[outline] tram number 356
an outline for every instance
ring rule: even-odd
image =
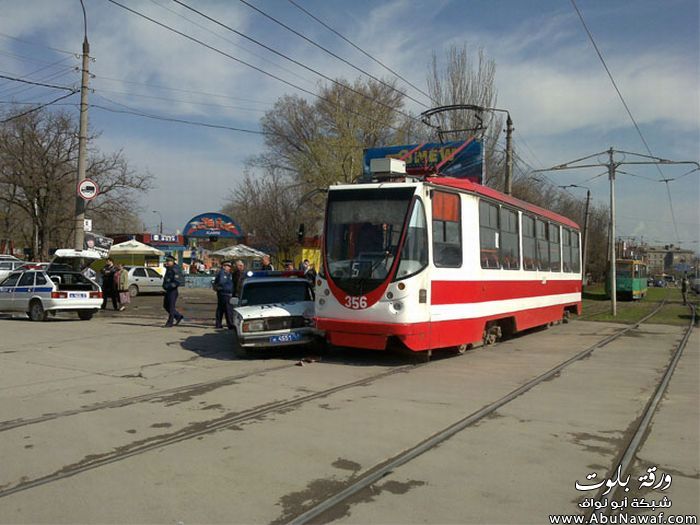
[[[367,300],[366,296],[355,297],[349,296],[345,296],[345,307],[352,309],[363,309],[367,307]]]

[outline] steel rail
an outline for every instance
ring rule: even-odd
[[[621,457],[613,467],[613,471],[620,467],[620,479],[628,473],[637,452],[645,437],[650,424],[658,406],[665,392],[694,328],[697,313],[694,305],[688,305],[691,311],[691,317],[690,322],[670,361],[662,378],[642,413],[642,416],[635,432],[627,444]],[[604,510],[601,508],[590,513],[599,517],[609,513],[611,509]],[[620,487],[616,486],[606,497],[613,499]],[[600,502],[604,495],[599,493],[595,502]]]
[[[344,489],[330,497],[321,501],[306,511],[287,522],[287,525],[304,525],[319,517],[359,492],[375,483],[401,466],[409,462],[477,422],[536,386],[554,376],[562,370],[575,362],[585,358],[597,349],[601,348],[621,337],[630,331],[636,329],[659,311],[665,304],[665,299],[651,312],[636,323],[620,331],[605,338],[545,372],[492,403],[444,428],[429,438],[375,466],[367,470]]]

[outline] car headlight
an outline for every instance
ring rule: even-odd
[[[245,321],[242,326],[242,332],[248,332],[265,331],[265,322],[262,320],[255,320],[251,321]]]

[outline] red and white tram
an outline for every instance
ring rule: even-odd
[[[439,176],[412,182],[371,183],[333,186],[329,189],[325,221],[322,269],[316,283],[316,305],[317,327],[325,332],[329,342],[336,345],[379,350],[398,344],[413,351],[456,347],[462,349],[478,341],[492,342],[503,332],[511,333],[561,320],[570,313],[580,314],[581,308],[581,287],[580,234],[578,225],[567,218],[468,180]]]

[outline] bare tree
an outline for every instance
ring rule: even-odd
[[[254,176],[249,167],[242,182],[230,195],[227,203],[222,212],[236,217],[256,245],[276,251],[279,258],[290,257],[297,242],[298,224],[315,220],[317,206],[323,206],[319,202],[308,199],[309,193],[304,191],[305,184],[296,182],[290,175],[283,174],[281,170],[269,169],[261,176]]]
[[[77,124],[68,113],[39,110],[5,122],[0,128],[0,203],[3,207],[5,232],[0,237],[23,240],[26,245],[32,246],[35,256],[46,260],[50,247],[67,246],[73,234],[74,222],[73,218],[76,186],[78,139]],[[113,219],[122,219],[137,212],[135,194],[150,188],[151,175],[137,173],[130,169],[121,152],[104,154],[94,148],[90,151],[87,174],[100,185],[100,196],[86,206],[89,214],[92,209],[96,223],[107,230]]]
[[[486,57],[482,48],[478,49],[474,58],[465,44],[462,48],[453,45],[446,53],[444,65],[440,62],[436,53],[433,54],[427,77],[428,91],[435,106],[462,105],[473,105],[485,108],[495,108],[497,103],[497,91],[495,85],[496,64],[494,60]],[[486,167],[484,184],[499,188],[503,180],[503,156],[497,143],[502,130],[502,118],[495,112],[476,112],[472,110],[458,110],[436,114],[437,123],[442,131],[457,130],[444,136],[450,140],[460,140],[467,136],[474,135],[482,139],[484,146],[484,160]]]

